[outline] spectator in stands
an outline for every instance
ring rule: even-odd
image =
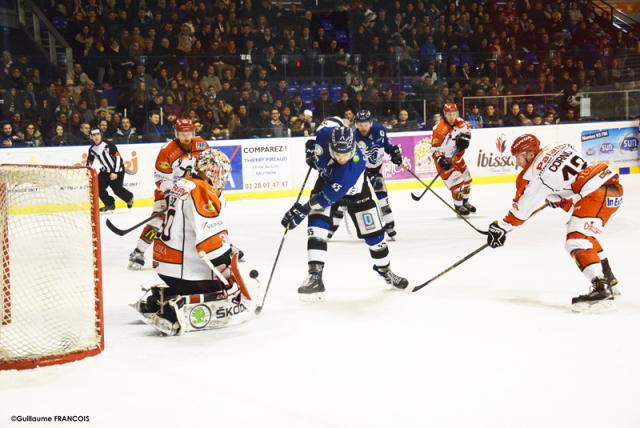
[[[480,112],[480,106],[476,103],[471,104],[471,111],[466,114],[464,120],[469,124],[471,128],[484,128],[484,119]]]
[[[576,112],[573,108],[570,108],[565,111],[564,116],[560,119],[559,123],[574,123],[578,122],[578,116]]]
[[[287,127],[280,119],[281,114],[279,110],[274,107],[271,111],[270,131],[269,132],[270,136],[280,138],[289,136],[289,130]]]
[[[510,108],[510,112],[504,117],[503,122],[505,126],[520,126],[528,122],[521,111],[519,104],[514,102]]]
[[[264,138],[270,136],[271,128],[270,109],[266,107],[261,107],[259,110],[258,116],[254,119],[251,125],[251,137],[257,137]]]
[[[79,132],[75,136],[75,140],[74,144],[79,145],[87,145],[92,144],[91,136],[90,135],[91,127],[89,123],[84,122],[79,125]]]
[[[121,127],[119,127],[113,136],[114,143],[119,144],[126,144],[136,142],[138,142],[140,138],[136,133],[136,129],[131,126],[131,122],[129,118],[126,117],[122,119]]]
[[[166,131],[163,125],[160,124],[160,115],[158,111],[150,112],[148,120],[144,127],[143,132],[143,137],[146,141],[150,142],[154,142],[163,141],[165,138]]]
[[[321,121],[328,117],[336,115],[334,107],[329,98],[329,94],[327,89],[323,88],[320,92],[320,98],[314,101],[314,111],[318,121]]]
[[[345,111],[348,110],[354,111],[354,106],[350,99],[347,91],[342,91],[340,100],[334,105],[333,110],[335,114],[340,117],[345,117]]]
[[[75,138],[64,130],[64,127],[59,124],[55,126],[54,134],[51,138],[48,143],[49,146],[69,146],[75,144]]]
[[[42,135],[35,122],[30,121],[26,123],[23,131],[17,134],[18,138],[22,140],[25,145],[29,147],[36,147],[44,145]]]
[[[522,123],[525,124],[530,124],[533,122],[533,118],[537,115],[538,115],[532,102],[527,102],[525,105],[525,111],[523,112],[523,116],[527,119]]]
[[[5,122],[2,126],[2,134],[0,134],[0,148],[23,147],[25,146],[22,141],[16,134],[10,122]]]
[[[397,122],[392,126],[391,130],[399,132],[404,131],[413,131],[418,130],[418,126],[416,120],[409,120],[409,113],[403,109],[398,114]]]
[[[496,110],[494,104],[489,104],[485,107],[485,111],[483,117],[483,128],[499,127],[503,126],[503,122]]]

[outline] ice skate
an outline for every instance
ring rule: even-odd
[[[107,205],[99,209],[99,212],[104,213],[112,211],[116,210],[115,209],[115,205],[113,204],[109,205]]]
[[[615,309],[615,305],[613,301],[614,297],[610,289],[607,279],[603,278],[594,278],[592,281],[591,291],[587,294],[572,298],[572,310],[576,312],[582,312],[599,313]]]
[[[325,288],[322,279],[322,266],[315,264],[310,265],[309,274],[303,283],[298,289],[299,298],[303,301],[320,301],[324,300],[324,296]]]
[[[463,202],[463,207],[467,209],[469,212],[470,213],[476,213],[477,210],[476,207],[469,203],[468,199],[465,199]]]
[[[402,290],[406,289],[409,283],[407,279],[397,275],[390,269],[390,265],[382,266],[382,267],[374,265],[373,269],[381,276],[384,278],[386,282],[396,288]]]
[[[130,253],[129,259],[129,263],[128,268],[131,270],[141,270],[145,264],[144,253],[139,250],[138,248],[134,249],[132,253]]]
[[[471,212],[466,208],[464,204],[460,204],[462,205],[455,205],[455,209],[457,213],[461,216],[468,216]]]

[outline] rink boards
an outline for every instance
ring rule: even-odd
[[[476,184],[496,183],[513,181],[517,174],[514,158],[510,154],[511,143],[516,137],[525,133],[533,133],[546,145],[570,143],[577,147],[587,161],[605,160],[623,174],[640,172],[638,150],[638,121],[621,121],[526,127],[506,127],[473,130],[471,144],[464,157]],[[295,195],[308,169],[304,161],[304,147],[307,137],[209,141],[210,146],[224,151],[231,159],[232,173],[226,186],[226,199],[271,198]],[[153,192],[153,165],[162,143],[124,144],[118,147],[123,158],[126,172],[125,187],[134,193],[137,206],[151,205]],[[87,146],[66,147],[15,148],[0,151],[0,163],[67,165],[84,165],[87,157]],[[427,180],[435,176],[435,168],[429,153],[431,131],[388,134],[392,143],[400,145],[405,161],[418,176]],[[417,188],[422,186],[405,170],[392,164],[387,160],[382,166],[390,190]],[[311,179],[307,185],[309,191],[313,184]],[[442,185],[438,179],[435,186]]]

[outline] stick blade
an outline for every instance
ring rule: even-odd
[[[111,219],[107,219],[105,224],[112,232],[120,236],[123,236],[126,232],[116,227],[110,220]]]
[[[421,199],[422,195],[418,196],[416,196],[412,191],[411,196],[414,201],[419,201]]]

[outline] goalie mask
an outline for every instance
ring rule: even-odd
[[[216,149],[207,149],[200,153],[197,158],[194,167],[194,169],[200,177],[208,179],[213,187],[217,189],[223,189],[229,174],[231,170],[230,161],[226,154]]]

